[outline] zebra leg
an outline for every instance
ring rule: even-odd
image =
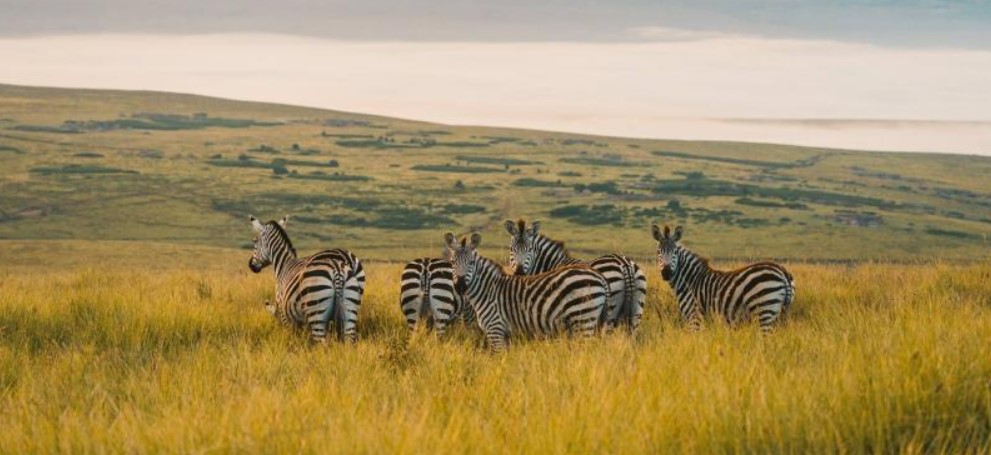
[[[594,336],[599,326],[599,319],[594,317],[580,320],[572,317],[567,323],[568,333],[573,336],[578,336],[582,338],[590,338]]]
[[[603,326],[605,333],[612,333],[618,324],[623,309],[624,295],[625,291],[622,281],[616,281],[607,285],[607,297],[602,312]]]
[[[420,312],[418,308],[406,313],[406,317],[407,325],[409,332],[414,332],[419,321],[420,317]]]
[[[349,343],[354,343],[357,339],[357,330],[358,312],[361,304],[361,300],[363,292],[363,276],[359,278],[351,275],[346,282],[345,280],[343,298],[338,300],[343,304],[339,310],[341,325],[339,331],[339,335],[342,341]]]
[[[691,332],[696,333],[702,330],[704,326],[704,321],[700,304],[694,296],[690,296],[690,300],[688,304],[687,312],[684,316],[687,324],[688,330]]]
[[[413,332],[415,329],[420,317],[422,301],[422,295],[417,289],[415,294],[411,292],[401,295],[400,307],[405,317],[409,332]]]
[[[631,334],[635,334],[639,330],[642,320],[647,292],[647,281],[645,276],[640,268],[634,264],[635,268],[634,275],[633,292],[629,318],[630,324],[629,330]]]
[[[485,334],[489,349],[492,353],[497,354],[504,352],[508,343],[508,338],[506,332],[501,329],[488,329]]]
[[[766,302],[755,306],[754,309],[756,310],[761,330],[763,334],[767,335],[773,332],[773,325],[781,312],[782,308],[781,302],[775,301],[770,302]]]
[[[628,332],[631,334],[636,334],[639,330],[642,320],[644,309],[644,296],[638,292],[633,303],[629,309],[631,313],[628,318]]]
[[[312,343],[317,343],[322,344],[326,343],[327,339],[331,311],[333,310],[332,298],[325,298],[320,300],[309,302],[305,310],[307,324],[310,334],[309,338]]]
[[[346,343],[355,343],[357,340],[357,318],[358,306],[350,302],[345,301],[341,308],[343,313],[342,317],[343,321],[341,330],[339,332],[339,336],[342,341]]]
[[[608,307],[609,315],[607,322],[606,330],[609,334],[620,325],[626,317],[624,305],[627,291],[621,282],[619,283],[619,288],[611,293],[611,297],[608,299],[609,309]]]
[[[437,305],[433,305],[431,318],[433,322],[433,326],[437,337],[440,338],[444,336],[451,316],[443,313]]]
[[[462,320],[466,327],[470,327],[476,324],[476,315],[473,307],[469,303],[466,297],[462,297],[460,301],[460,308],[461,316]]]

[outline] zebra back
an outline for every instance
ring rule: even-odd
[[[735,326],[743,322],[756,318],[763,332],[769,332],[774,322],[793,303],[795,292],[793,276],[782,265],[772,262],[760,262],[747,265],[734,270],[722,271],[711,268],[709,261],[679,244],[677,253],[678,264],[669,281],[676,294],[682,316],[693,330],[701,329],[701,316],[719,315],[728,323]]]
[[[522,276],[506,274],[500,265],[488,258],[478,257],[475,266],[475,273],[467,287],[466,294],[492,350],[498,352],[504,348],[510,334],[518,333],[528,337],[545,337],[567,332],[587,337],[592,335],[598,326],[607,295],[607,284],[601,275],[585,265],[565,266],[543,274]]]

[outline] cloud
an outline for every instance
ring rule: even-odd
[[[627,36],[639,40],[661,42],[675,42],[696,41],[716,39],[725,39],[741,37],[741,35],[730,34],[712,31],[694,30],[657,26],[646,26],[642,27],[633,27],[625,30]]]

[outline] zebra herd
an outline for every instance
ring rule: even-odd
[[[492,352],[503,351],[513,334],[540,339],[565,333],[585,338],[623,326],[632,334],[639,329],[647,293],[647,279],[637,263],[622,255],[610,254],[586,262],[572,257],[562,243],[540,233],[540,222],[505,221],[505,227],[511,237],[508,268],[477,252],[482,239],[479,233],[457,239],[453,233],[444,234],[445,258],[419,258],[407,263],[401,275],[400,306],[410,331],[421,321],[441,336],[455,320],[480,327]],[[311,342],[325,342],[332,322],[338,340],[355,342],[358,316],[365,284],[365,273],[360,259],[345,249],[327,250],[299,259],[286,231],[287,218],[263,223],[250,216],[255,236],[249,267],[255,274],[272,264],[276,278],[275,302],[266,302],[266,308],[285,325],[308,330]],[[705,316],[720,317],[732,327],[755,318],[765,333],[771,330],[775,321],[786,313],[795,298],[794,277],[780,265],[769,262],[756,263],[731,271],[714,270],[705,259],[680,244],[684,229],[652,226],[652,234],[657,243],[657,261],[662,279],[674,289],[681,318],[692,331],[700,330]]]

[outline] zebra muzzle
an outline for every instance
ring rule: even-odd
[[[671,279],[673,275],[673,271],[671,267],[666,265],[667,266],[662,267],[661,271],[661,275],[663,279],[667,281]]]
[[[467,290],[467,285],[465,280],[464,277],[458,277],[455,281],[455,290],[460,294],[464,294]]]
[[[249,261],[249,268],[252,272],[257,273],[258,273],[263,269],[263,265],[255,260],[255,258],[250,258]]]

